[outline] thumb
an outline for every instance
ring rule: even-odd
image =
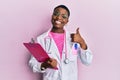
[[[79,28],[76,29],[76,34],[79,34]]]

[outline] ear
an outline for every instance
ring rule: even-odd
[[[51,15],[51,23],[53,19],[53,15]]]

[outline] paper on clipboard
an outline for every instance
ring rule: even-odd
[[[47,54],[46,52],[39,43],[23,43],[24,45],[36,59],[38,62],[44,62],[50,58]]]

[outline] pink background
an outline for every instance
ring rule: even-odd
[[[71,32],[75,32],[76,27],[80,27],[80,31],[82,35],[87,42],[92,51],[94,56],[93,63],[88,67],[85,66],[80,63],[79,66],[79,80],[120,80],[120,41],[120,5],[120,1],[114,0],[0,0],[0,80],[40,80],[40,78],[39,74],[35,73],[32,72],[28,65],[28,61],[30,57],[28,50],[24,47],[22,43],[25,42],[29,42],[32,37],[36,39],[37,36],[50,28],[51,24],[50,21],[52,13],[53,8],[59,4],[64,4],[68,6],[71,11],[71,16],[68,24],[67,27]]]

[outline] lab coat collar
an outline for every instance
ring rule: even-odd
[[[52,28],[50,28],[47,32],[45,36],[47,37],[47,36],[51,37],[52,36],[48,34],[51,32]],[[67,39],[68,36],[69,38],[68,34],[69,34],[67,30],[65,29],[67,28],[64,28],[66,34],[65,34]]]
[[[65,38],[63,50],[62,52],[68,55],[66,56],[68,57],[71,50],[70,49],[71,45],[70,44],[71,39],[70,41],[70,34],[64,27],[65,33]],[[47,37],[51,39],[53,42],[51,45],[54,45],[55,43],[52,39],[51,35],[49,34],[52,28],[50,28],[46,33],[45,37],[47,38]],[[55,45],[56,50],[57,48],[57,53],[56,54],[59,58],[60,60],[59,52],[57,46]],[[50,49],[49,52],[52,52],[54,50]]]

